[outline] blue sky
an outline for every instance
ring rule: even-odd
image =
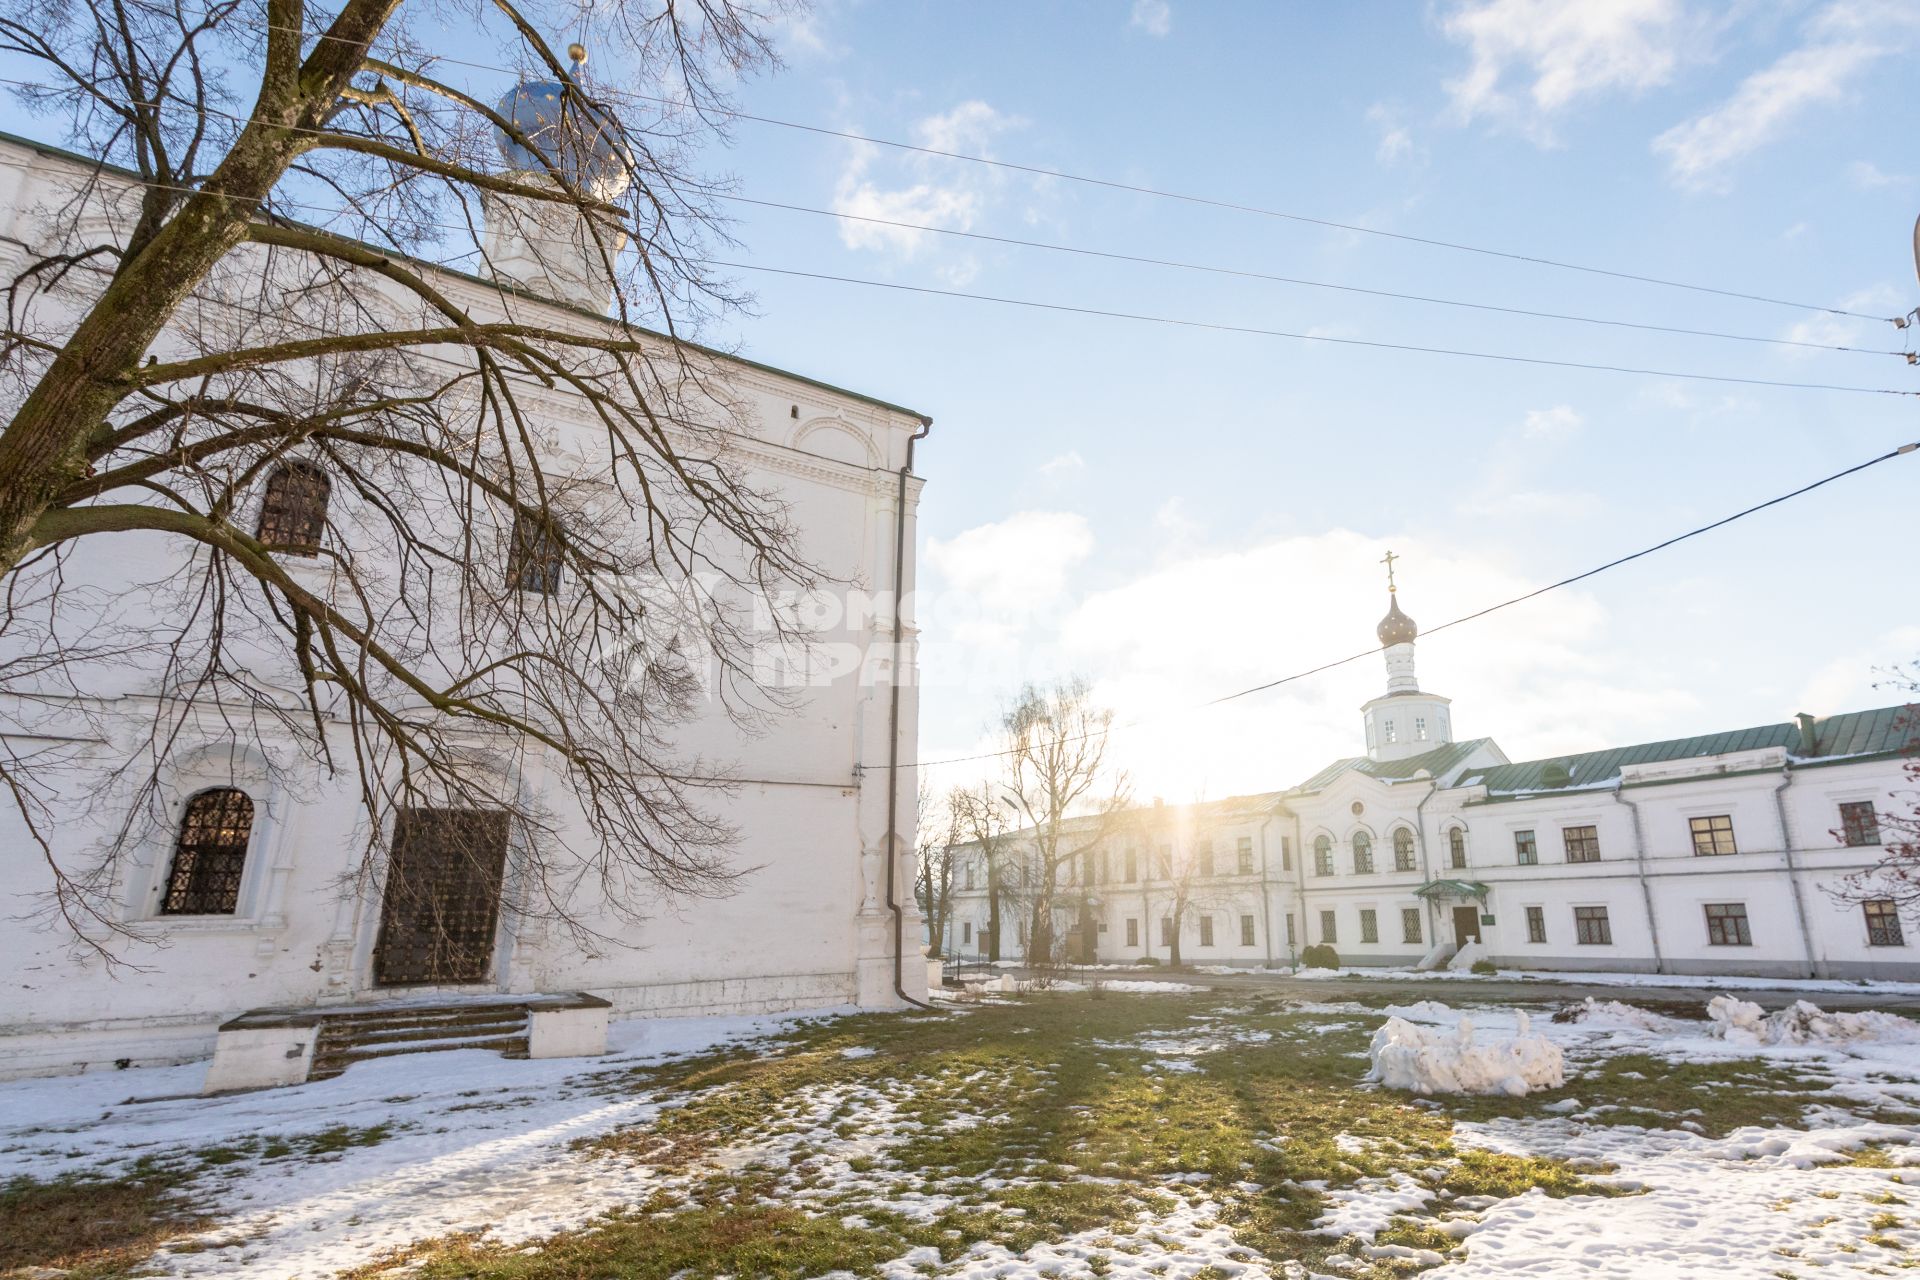
[[[922,750],[930,759],[975,749],[996,703],[1017,676],[1079,669],[1139,728],[1119,740],[1141,790],[1179,799],[1285,784],[1361,744],[1357,704],[1383,684],[1378,659],[1207,715],[1174,714],[1200,700],[1365,647],[1385,603],[1377,558],[1400,551],[1405,607],[1429,624],[1600,562],[1920,436],[1920,404],[1911,399],[1733,386],[1381,352],[1070,316],[743,272],[760,310],[737,334],[748,353],[926,410],[937,424],[921,455],[925,633]],[[746,111],[1401,232],[1892,316],[1919,302],[1909,237],[1920,194],[1910,108],[1920,4],[1695,5],[1672,2],[1232,5],[828,3],[786,41],[788,71],[743,90]],[[1920,459],[1908,458],[1711,537],[1422,645],[1422,683],[1454,697],[1457,733],[1493,735],[1517,758],[1891,702],[1874,669],[1920,654],[1910,530]],[[1901,348],[1907,335],[1877,326],[872,149],[743,123],[729,160],[745,196],[1411,293],[1663,324]],[[1520,319],[1034,251],[877,233],[821,216],[740,209],[749,261],[889,281],[1243,325],[1610,364],[1920,390],[1920,373],[1897,360]]]
[[[937,420],[921,452],[922,754],[932,759],[981,749],[993,713],[1020,678],[1083,672],[1128,722],[1116,745],[1140,792],[1178,800],[1288,784],[1361,745],[1358,704],[1384,685],[1377,658],[1200,715],[1195,703],[1366,647],[1385,604],[1380,554],[1399,551],[1404,607],[1427,625],[1572,573],[1920,437],[1920,401],[1492,363],[1075,316],[741,271],[756,312],[711,335],[760,360],[918,408]],[[737,104],[751,113],[1377,228],[1891,316],[1920,303],[1909,238],[1920,195],[1911,101],[1920,0],[1450,0],[1332,5],[1131,0],[1046,4],[826,0],[781,30],[786,70],[741,86]],[[1421,683],[1453,697],[1457,733],[1495,736],[1515,759],[1897,701],[1875,670],[1920,655],[1912,529],[1920,456],[1910,456],[1726,531],[1422,644]],[[1643,322],[1893,348],[1911,343],[1892,328],[985,168],[744,121],[707,158],[750,198],[1379,289]],[[739,260],[772,267],[1328,336],[1738,376],[1920,390],[1920,372],[1900,360],[1557,323],[877,229],[824,216],[732,204]],[[10,108],[0,127],[52,137]],[[505,79],[470,70],[472,88],[490,97]]]

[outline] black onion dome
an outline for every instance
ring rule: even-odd
[[[1396,595],[1390,595],[1390,609],[1378,625],[1376,633],[1382,646],[1413,643],[1418,634],[1415,622],[1400,610]]]

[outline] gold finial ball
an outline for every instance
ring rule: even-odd
[[[583,64],[588,60],[588,51],[583,44],[576,42],[568,45],[568,56],[574,63]]]

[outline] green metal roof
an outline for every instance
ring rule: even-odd
[[[1819,718],[1814,721],[1815,749],[1809,753],[1803,749],[1800,725],[1794,721],[1471,770],[1461,776],[1456,786],[1485,785],[1492,794],[1543,792],[1590,788],[1617,780],[1624,766],[1664,762],[1777,747],[1786,749],[1796,759],[1810,761],[1897,753],[1920,738],[1920,716],[1910,716],[1906,706],[1892,706]],[[1566,781],[1547,782],[1547,771],[1554,765],[1566,770]]]
[[[1488,893],[1488,888],[1484,883],[1457,879],[1442,879],[1424,884],[1415,890],[1415,896],[1425,899],[1434,899],[1447,897],[1476,898],[1484,901]]]
[[[1443,745],[1417,755],[1390,761],[1373,761],[1366,757],[1345,758],[1334,762],[1291,790],[1291,794],[1311,793],[1323,790],[1342,774],[1355,770],[1385,782],[1409,780],[1423,770],[1435,778],[1442,778],[1479,748],[1494,745],[1491,738],[1482,737]]]

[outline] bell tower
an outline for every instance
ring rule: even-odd
[[[1389,761],[1418,755],[1451,742],[1450,699],[1420,690],[1415,670],[1415,643],[1419,632],[1416,623],[1401,610],[1397,597],[1394,562],[1401,558],[1389,550],[1381,562],[1386,566],[1389,590],[1389,609],[1375,630],[1382,649],[1388,678],[1386,692],[1363,705],[1368,758],[1378,761]]]

